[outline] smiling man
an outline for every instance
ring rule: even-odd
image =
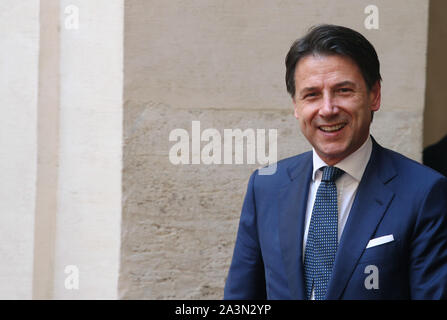
[[[369,134],[374,112],[380,109],[381,95],[380,64],[374,47],[358,32],[341,26],[323,25],[313,28],[303,37],[293,44],[286,58],[286,84],[294,106],[294,113],[303,134],[313,147],[312,151],[279,161],[275,175],[260,175],[257,170],[251,176],[242,210],[233,257],[225,287],[224,299],[447,299],[447,179],[434,171],[393,151],[381,147]]]

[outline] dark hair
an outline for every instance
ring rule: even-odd
[[[372,88],[376,82],[381,80],[380,69],[380,65],[377,54],[373,46],[364,36],[350,28],[334,25],[323,24],[311,28],[305,36],[295,41],[292,45],[285,59],[286,69],[286,82],[287,90],[293,98],[295,95],[295,72],[296,66],[301,58],[311,54],[316,55],[331,55],[336,54],[350,57],[358,66],[366,83],[368,90]]]

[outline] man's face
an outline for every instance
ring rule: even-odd
[[[380,107],[380,82],[376,83],[371,90],[367,90],[366,84],[359,68],[353,60],[348,57],[339,55],[317,56],[310,55],[300,59],[295,71],[295,81],[296,91],[293,100],[295,112],[295,116],[299,121],[302,132],[320,157],[324,161],[329,165],[334,165],[358,149],[366,140],[369,134],[369,129],[372,118],[371,111],[377,111]]]

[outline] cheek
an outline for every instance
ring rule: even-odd
[[[370,122],[371,112],[367,107],[364,107],[355,114],[355,116],[357,120],[358,124],[363,126],[365,123],[369,123]]]
[[[311,121],[309,117],[305,115],[301,114],[300,113],[300,117],[298,119],[300,127],[303,132],[306,132],[310,130],[311,128]]]
[[[315,112],[313,112],[312,108],[300,107],[302,108],[297,109],[295,113],[295,114],[301,125],[304,125],[309,126],[312,122],[312,120],[315,114]]]
[[[362,133],[368,131],[370,126],[370,119],[371,115],[369,110],[364,110],[351,114],[351,121],[352,125],[351,126],[352,130],[358,134],[362,135]]]
[[[315,131],[315,127],[313,125],[313,121],[317,118],[318,114],[318,108],[313,105],[305,104],[300,104],[299,106],[295,108],[295,116],[298,120],[299,125],[301,130],[306,136],[313,133]]]

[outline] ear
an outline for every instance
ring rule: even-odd
[[[298,108],[295,97],[293,97],[292,100],[294,107],[294,115],[296,119],[299,119],[298,112]]]
[[[377,111],[380,109],[381,99],[381,87],[380,80],[378,80],[371,89],[369,93],[369,100],[370,110],[373,111]]]

